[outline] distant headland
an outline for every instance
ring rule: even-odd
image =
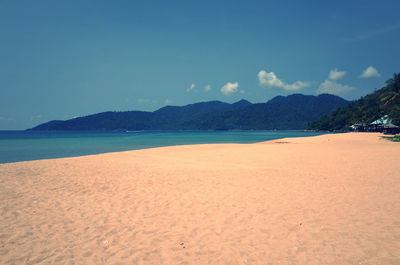
[[[202,102],[181,106],[166,106],[153,112],[137,111],[128,111],[120,112],[110,111],[67,120],[55,120],[39,125],[29,130],[232,130],[236,129],[243,130],[266,130],[307,129],[308,123],[318,119],[342,107],[347,106],[350,102],[338,96],[327,94],[322,94],[317,96],[297,94],[286,96],[278,96],[265,103],[257,103],[253,104],[244,99],[232,104],[216,101]]]

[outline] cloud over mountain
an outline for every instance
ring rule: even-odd
[[[220,89],[221,93],[227,96],[237,92],[238,90],[239,85],[238,82],[233,83],[229,82],[227,83]]]
[[[206,91],[207,92],[212,90],[212,88],[209,84],[205,86],[204,87],[204,91]]]
[[[274,72],[266,72],[265,70],[261,70],[258,74],[259,85],[263,87],[273,87],[282,89],[290,91],[299,90],[303,88],[310,86],[307,82],[299,81],[293,82],[295,83],[289,84],[285,83],[278,78],[275,74]]]
[[[360,77],[363,78],[374,78],[374,77],[376,78],[381,76],[380,74],[377,70],[377,69],[372,66],[370,66],[364,70]]]
[[[334,68],[336,69],[331,70],[329,74],[329,79],[334,80],[338,80],[344,78],[344,77],[346,74],[346,72],[344,71],[338,71],[338,69]]]
[[[317,94],[323,94],[325,93],[332,94],[336,95],[345,93],[353,90],[357,88],[346,85],[341,84],[331,80],[326,80],[320,84],[318,90],[317,89]]]
[[[189,86],[186,90],[186,92],[190,92],[195,88],[195,84],[193,82],[190,86],[190,88]]]

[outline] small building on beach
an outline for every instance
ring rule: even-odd
[[[382,132],[386,134],[395,134],[400,133],[400,127],[393,124],[391,119],[390,119],[388,115],[385,115],[380,118],[374,121],[369,124],[363,123],[359,123],[353,124],[350,128],[355,131],[362,132]]]

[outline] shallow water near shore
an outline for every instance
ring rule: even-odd
[[[279,131],[273,131],[151,131],[129,132],[101,132],[91,131],[87,132],[43,131],[0,131],[0,163],[4,163],[54,158],[69,157],[112,152],[142,149],[166,146],[194,144],[221,143],[252,143],[284,138],[314,136],[324,134],[319,132],[289,131]]]

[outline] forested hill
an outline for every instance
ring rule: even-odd
[[[72,119],[64,121],[52,121],[39,125],[31,130],[229,130],[233,129],[254,130],[283,129],[306,129],[308,122],[315,120],[335,110],[340,107],[346,106],[349,102],[339,97],[333,95],[325,94],[317,96],[313,96],[298,94],[294,94],[286,97],[278,96],[265,103],[261,103],[253,104],[245,100],[230,104],[218,101],[203,102],[182,106],[167,106],[153,112],[134,111],[116,112],[106,112]]]
[[[312,130],[347,130],[352,125],[358,123],[364,123],[368,124],[380,118],[385,115],[389,115],[395,125],[400,125],[400,73],[395,75],[386,82],[386,86],[351,103],[345,107],[337,109],[337,110],[315,121],[309,123],[308,128]]]

